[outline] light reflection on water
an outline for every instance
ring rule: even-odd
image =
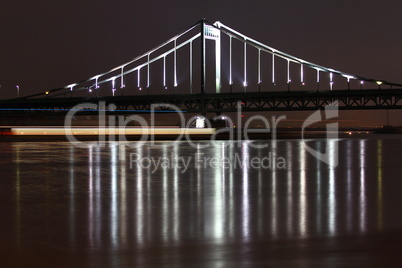
[[[366,228],[365,226],[366,214],[366,188],[365,183],[366,185],[365,179],[366,181],[365,174],[365,163],[366,145],[364,140],[361,140],[360,143],[360,199],[359,197],[360,205],[360,230],[363,234],[364,233]]]
[[[328,193],[329,191],[328,199],[329,223],[328,227],[329,231],[329,234],[334,235],[336,232],[337,225],[336,222],[336,215],[337,207],[336,198],[335,177],[335,149],[334,151],[335,145],[334,146],[335,141],[334,140],[330,140],[329,142],[328,140],[329,146],[328,145],[329,153],[329,157],[330,161],[329,166],[329,186]]]
[[[43,239],[42,246],[49,249],[56,244],[67,255],[77,251],[89,256],[86,261],[93,266],[117,267],[151,263],[158,264],[186,261],[186,254],[213,265],[224,266],[234,262],[268,261],[264,255],[254,259],[247,253],[253,244],[289,241],[294,245],[313,238],[328,239],[347,236],[366,235],[386,230],[402,222],[399,216],[393,217],[391,223],[383,206],[387,199],[395,201],[396,196],[394,191],[401,190],[401,182],[391,175],[384,177],[383,165],[388,164],[395,174],[395,169],[401,171],[401,167],[394,163],[397,155],[389,156],[395,143],[402,144],[402,140],[354,140],[348,139],[339,141],[339,166],[335,168],[336,141],[330,140],[327,147],[324,140],[310,141],[316,149],[328,148],[332,161],[329,165],[318,161],[303,149],[302,140],[270,141],[267,149],[255,149],[244,143],[221,141],[221,147],[201,148],[206,142],[198,142],[194,148],[180,141],[171,146],[162,142],[156,147],[148,145],[133,149],[118,143],[110,143],[102,149],[89,142],[86,149],[74,147],[67,143],[22,143],[2,144],[3,156],[12,159],[12,164],[2,170],[15,185],[5,196],[15,196],[13,208],[9,214],[15,224],[8,227],[15,231],[9,242],[17,255],[29,251],[39,237]],[[176,157],[191,157],[189,168],[183,173],[183,163],[172,163],[154,170],[150,162],[148,167],[130,166],[130,153],[135,153],[140,159],[161,157],[172,160]],[[248,161],[254,157],[264,157],[269,155],[285,157],[286,168],[253,169]],[[220,159],[241,160],[235,168],[205,166],[196,159],[205,157]],[[286,254],[292,254],[296,248],[289,246],[284,248]],[[300,264],[308,265],[309,261],[300,254]]]
[[[377,202],[378,206],[377,210],[378,228],[380,230],[382,230],[383,220],[383,195],[382,197],[383,191],[383,176],[382,172],[383,160],[382,162],[383,155],[382,144],[383,146],[382,140],[377,140],[377,186],[378,190],[377,195]]]

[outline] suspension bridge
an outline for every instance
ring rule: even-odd
[[[321,109],[331,103],[338,101],[339,109],[346,110],[377,109],[402,109],[402,84],[392,83],[384,80],[364,77],[319,65],[286,53],[251,38],[219,22],[211,23],[203,19],[196,24],[158,46],[127,62],[108,71],[65,86],[18,98],[0,101],[0,115],[16,115],[39,114],[64,115],[78,103],[98,103],[102,101],[105,105],[114,104],[113,113],[137,113],[150,111],[153,104],[173,104],[183,111],[198,114],[234,112],[240,102],[244,112],[261,111],[293,111]],[[83,111],[83,113],[97,113],[96,109]]]

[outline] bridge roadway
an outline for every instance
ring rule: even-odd
[[[81,97],[61,98],[23,98],[4,100],[0,101],[0,116],[31,115],[64,115],[76,105],[83,103],[98,103],[103,102],[107,106],[111,104],[117,105],[114,114],[127,114],[150,112],[152,104],[166,103],[175,105],[181,110],[190,113],[212,113],[235,112],[240,101],[243,112],[272,111],[301,111],[322,109],[327,105],[338,100],[340,110],[388,109],[402,109],[402,89],[367,89],[365,90],[344,90],[322,91],[291,91],[259,92],[207,94],[143,95],[137,95],[90,98]],[[82,111],[81,114],[94,114],[98,111]]]

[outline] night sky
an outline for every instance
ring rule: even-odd
[[[293,55],[315,63],[358,75],[402,83],[402,58],[401,47],[402,41],[401,18],[402,2],[396,0],[374,1],[324,1],[320,0],[242,1],[237,0],[193,1],[174,0],[168,1],[88,0],[84,1],[70,0],[51,1],[47,0],[27,1],[3,0],[0,9],[1,40],[0,45],[0,99],[16,97],[15,85],[20,85],[21,95],[37,93],[49,89],[67,85],[110,69],[139,55],[189,27],[203,17],[212,22],[217,20],[257,40]]]

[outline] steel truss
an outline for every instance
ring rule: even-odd
[[[167,104],[174,105],[179,109],[188,113],[195,113],[199,114],[212,113],[220,113],[235,112],[241,104],[242,111],[247,112],[280,111],[305,111],[322,109],[326,106],[337,101],[340,110],[390,109],[402,109],[402,90],[380,90],[352,90],[318,91],[268,92],[261,92],[206,94],[148,95],[89,98],[59,98],[21,99],[9,100],[0,102],[0,115],[36,114],[37,115],[43,114],[60,115],[64,115],[75,106],[84,103],[102,103],[107,107],[111,104],[115,104],[115,110],[107,113],[114,113],[127,114],[150,112],[153,104]],[[87,110],[79,112],[82,114],[96,114],[98,111]],[[173,110],[166,107],[158,106],[156,110]]]

